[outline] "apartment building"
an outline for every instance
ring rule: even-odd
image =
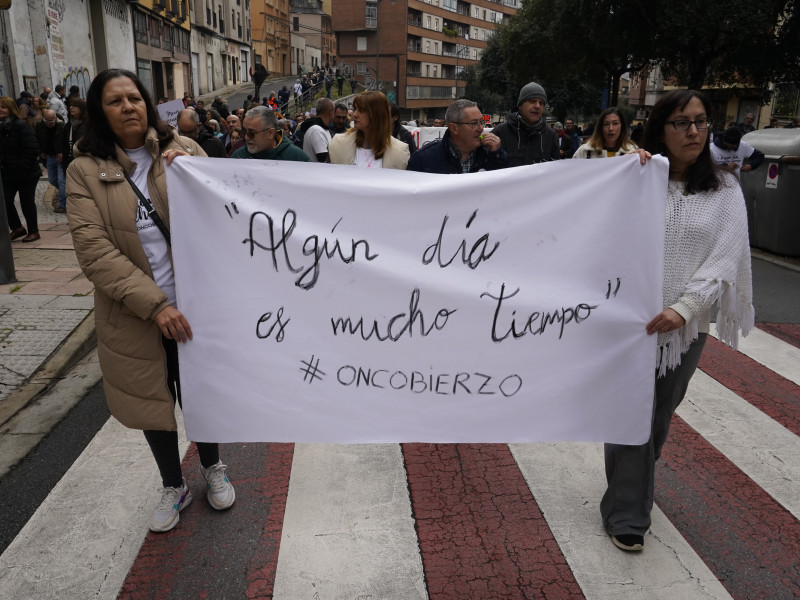
[[[192,93],[196,95],[205,94],[221,88],[248,80],[252,60],[250,55],[251,33],[251,0],[188,0],[191,5],[191,51]]]
[[[252,44],[254,56],[254,63],[263,64],[272,75],[288,75],[292,73],[291,67],[292,59],[290,27],[289,0],[250,0],[252,20]]]
[[[347,70],[352,70],[363,85],[383,91],[400,106],[404,118],[427,119],[443,115],[446,108],[454,99],[462,97],[465,85],[462,72],[465,68],[478,62],[497,24],[517,11],[520,0],[398,0],[394,2],[366,0],[337,0],[333,18],[333,27],[337,37],[339,64]]]

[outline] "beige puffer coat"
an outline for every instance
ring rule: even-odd
[[[102,159],[76,151],[76,157],[67,170],[67,212],[75,250],[82,270],[95,287],[95,320],[98,342],[98,355],[103,375],[105,396],[112,415],[128,428],[156,430],[176,430],[173,401],[166,385],[166,361],[161,332],[153,317],[168,305],[167,296],[154,282],[148,259],[139,239],[135,219],[138,200],[122,171],[131,174],[136,166],[118,145],[115,159]],[[169,219],[165,169],[155,130],[150,128],[146,137],[146,146],[155,160],[148,174],[149,196],[157,212],[169,228]],[[203,151],[193,140],[175,135],[168,147],[182,150],[191,155],[206,156]]]

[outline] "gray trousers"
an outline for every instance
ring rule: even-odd
[[[604,526],[609,535],[645,535],[651,524],[650,514],[653,506],[655,463],[667,438],[672,416],[684,397],[690,380],[696,369],[708,334],[700,334],[681,358],[681,363],[673,370],[669,370],[664,377],[656,378],[653,419],[651,435],[647,443],[637,446],[605,444],[605,467],[608,487],[601,501],[600,508]]]

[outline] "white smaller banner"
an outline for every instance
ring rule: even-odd
[[[157,108],[160,118],[173,127],[177,127],[178,114],[185,108],[182,99],[177,99],[157,105]]]

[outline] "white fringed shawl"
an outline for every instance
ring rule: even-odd
[[[751,262],[746,209],[741,189],[734,177],[720,172],[721,185],[719,189],[687,195],[683,193],[684,186],[670,180],[667,198],[663,302],[665,307],[671,307],[684,317],[686,324],[677,330],[658,336],[658,377],[664,376],[668,370],[680,364],[682,356],[707,322],[714,302],[718,303],[717,330],[719,339],[735,349],[738,345],[739,331],[745,337],[754,325],[754,311],[752,300]]]

